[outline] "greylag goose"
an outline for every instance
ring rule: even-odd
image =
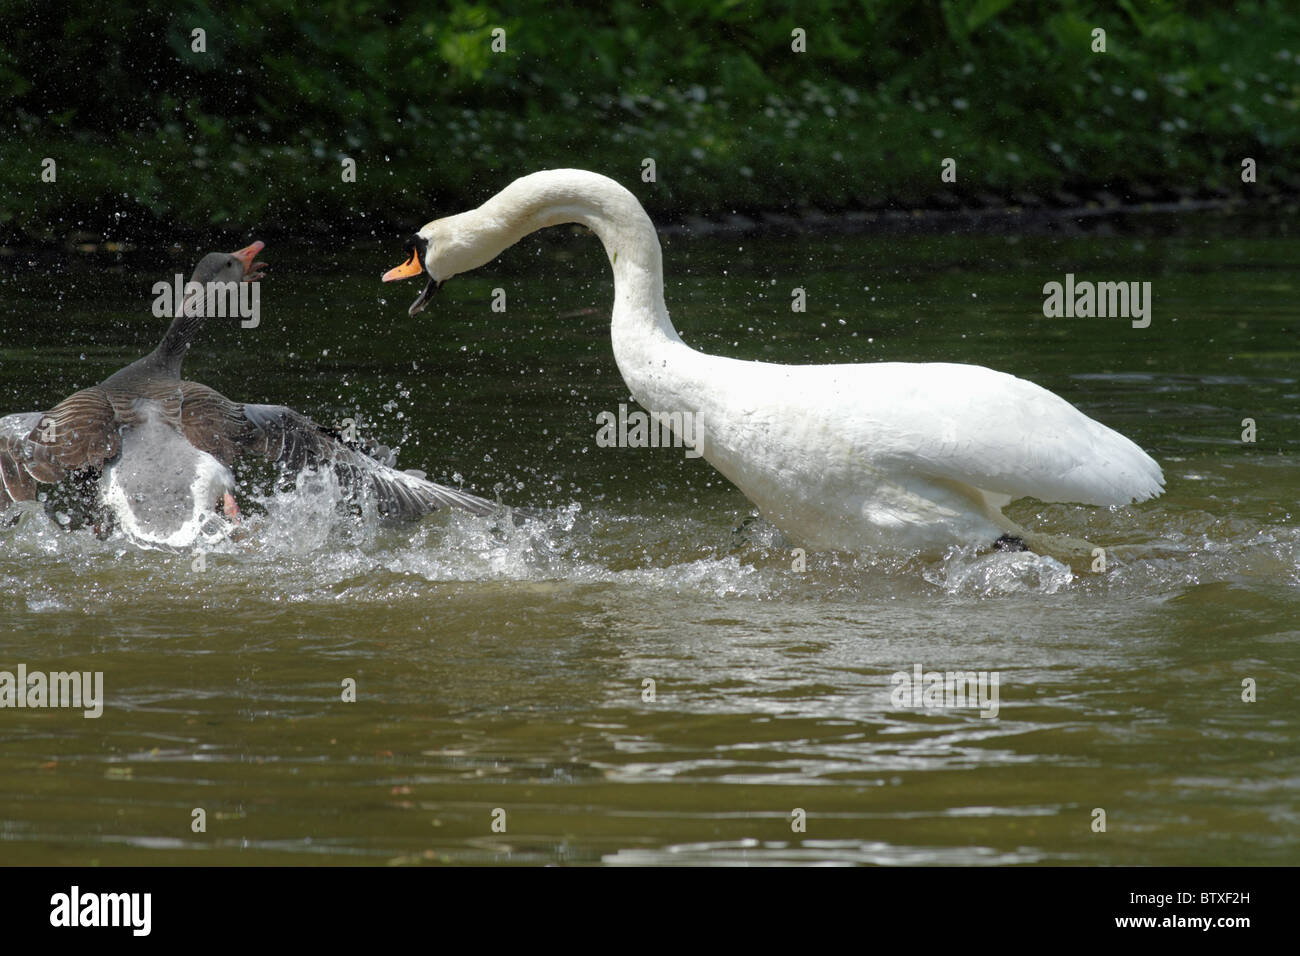
[[[96,385],[74,393],[47,411],[15,414],[0,418],[0,513],[12,503],[37,500],[41,487],[71,479],[94,489],[97,504],[136,543],[145,547],[182,548],[222,537],[239,516],[232,465],[243,454],[263,456],[291,474],[326,466],[333,467],[342,493],[354,500],[370,495],[382,517],[408,519],[450,506],[483,516],[501,511],[496,503],[424,480],[422,473],[400,471],[366,453],[368,449],[343,440],[289,407],[235,402],[204,385],[180,379],[183,357],[204,321],[203,296],[192,291],[155,350]],[[199,284],[257,281],[265,265],[255,260],[265,244],[256,242],[236,253],[209,253],[199,262],[190,281]]]

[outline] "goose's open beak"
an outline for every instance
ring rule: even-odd
[[[240,261],[244,268],[244,275],[242,281],[256,281],[265,276],[264,270],[268,267],[265,263],[255,261],[258,253],[265,247],[265,243],[256,241],[250,245],[230,254]]]
[[[382,281],[389,282],[413,277],[424,272],[419,248],[413,246],[410,258],[402,264],[387,271],[382,277]],[[441,284],[430,277],[425,287],[409,308],[408,313],[412,317],[424,309],[432,295]]]

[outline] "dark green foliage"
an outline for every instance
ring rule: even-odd
[[[1257,160],[1261,188],[1289,186],[1300,125],[1300,5],[1291,0],[1251,0],[1234,6],[1203,0],[939,0],[823,0],[797,4],[704,0],[557,5],[549,0],[496,4],[281,0],[233,4],[124,1],[106,5],[11,2],[0,8],[0,97],[5,105],[0,157],[0,230],[25,237],[136,236],[148,225],[366,232],[413,224],[481,201],[517,175],[544,167],[578,164],[636,185],[659,217],[812,206],[842,208],[894,201],[925,204],[935,195],[1122,188],[1141,184],[1174,191],[1240,190],[1240,159]],[[958,184],[940,184],[940,159],[958,160]],[[40,162],[47,155],[58,162],[58,183],[41,183]],[[639,184],[643,157],[657,161],[658,183]],[[342,157],[357,160],[357,183],[341,182]],[[808,53],[791,52],[791,30],[806,29]],[[1107,53],[1091,52],[1091,30],[1107,31]],[[206,29],[207,53],[190,51],[194,28]],[[494,27],[506,29],[507,52],[490,50]]]

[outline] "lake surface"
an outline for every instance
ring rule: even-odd
[[[708,465],[675,449],[597,448],[595,415],[629,401],[609,348],[610,275],[596,239],[562,229],[529,238],[488,267],[448,283],[417,320],[405,314],[416,284],[379,285],[378,274],[402,259],[400,243],[270,243],[258,329],[206,329],[185,372],[238,400],[286,403],[329,425],[350,417],[432,478],[549,513],[519,526],[448,513],[396,528],[341,514],[309,490],[272,497],[250,485],[243,498],[248,536],[204,556],[144,551],[30,516],[0,533],[0,669],[103,671],[106,701],[99,720],[66,710],[0,710],[0,863],[139,864],[446,863],[1300,864],[1300,324],[1295,271],[1300,245],[1285,225],[1207,214],[1189,222],[1119,234],[667,238],[664,245],[669,309],[685,340],[706,352],[785,362],[956,361],[988,365],[1038,382],[1136,441],[1164,466],[1169,490],[1157,501],[1115,510],[1017,501],[1008,513],[1022,525],[1085,538],[1108,549],[1105,574],[1033,554],[954,552],[941,558],[809,554],[800,572],[788,547]],[[0,414],[46,408],[153,348],[165,323],[150,314],[152,283],[190,269],[200,250],[167,248],[156,255],[0,256]],[[1154,283],[1150,328],[1119,319],[1044,319],[1042,285],[1076,278]],[[998,671],[1000,710],[895,708],[892,674],[923,670]],[[792,288],[807,289],[807,312],[791,312]],[[507,312],[491,312],[493,289],[505,289]],[[1255,419],[1258,440],[1242,442],[1243,418]],[[191,831],[194,809],[206,811],[206,832]],[[340,700],[350,677],[358,700]]]

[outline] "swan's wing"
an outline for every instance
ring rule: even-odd
[[[10,502],[35,499],[37,485],[58,483],[70,472],[85,468],[97,468],[116,455],[120,445],[117,412],[107,395],[100,388],[89,388],[72,395],[47,412],[20,413],[0,420],[0,508]]]
[[[890,448],[880,450],[907,467],[930,476],[960,482],[991,493],[1015,498],[1029,496],[1047,502],[1072,502],[1099,505],[1122,505],[1159,496],[1165,481],[1159,465],[1131,440],[1090,418],[1051,391],[1011,375],[976,366],[935,363],[901,376],[891,395]]]
[[[232,403],[213,393],[220,402],[209,398],[203,424],[192,429],[200,433],[190,441],[202,440],[217,458],[226,443],[239,451],[260,455],[293,472],[330,464],[349,494],[356,494],[365,489],[374,495],[380,515],[397,518],[414,518],[445,507],[457,508],[480,516],[501,513],[499,504],[426,480],[419,476],[392,468],[342,441],[302,414],[283,406]],[[190,436],[191,428],[182,427]]]

